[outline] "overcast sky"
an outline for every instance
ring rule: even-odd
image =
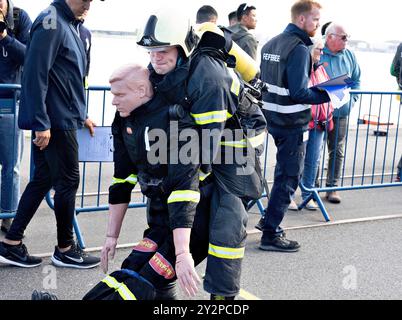
[[[320,2],[323,6],[321,24],[330,21],[338,21],[344,24],[351,35],[353,39],[360,39],[368,41],[402,40],[402,24],[401,20],[402,0],[384,0],[375,2],[360,0],[321,0]],[[235,9],[244,1],[222,0],[189,0],[185,2],[181,0],[153,0],[149,1],[127,0],[108,0],[104,2],[93,0],[86,24],[90,29],[133,31],[137,28],[142,28],[149,15],[158,8],[165,7],[168,1],[169,7],[176,8],[181,12],[185,12],[194,20],[197,9],[204,4],[212,5],[218,11],[219,17],[218,24],[227,25],[227,14]],[[290,8],[295,0],[282,0],[278,1],[266,0],[255,0],[248,3],[257,7],[257,16],[258,20],[256,33],[259,38],[271,37],[281,32],[290,20]],[[33,20],[39,12],[50,4],[51,0],[13,0],[14,4],[27,10]]]

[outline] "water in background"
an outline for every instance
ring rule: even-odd
[[[136,38],[128,36],[100,36],[94,35],[93,40],[91,63],[91,69],[89,77],[89,82],[91,86],[97,85],[104,86],[109,86],[108,81],[109,77],[114,70],[120,66],[129,63],[139,63],[146,66],[149,62],[149,58],[147,52],[136,45]],[[362,72],[361,77],[361,90],[370,91],[395,91],[397,88],[395,78],[390,75],[390,67],[393,57],[393,53],[372,52],[364,51],[355,51]],[[398,122],[399,108],[399,103],[395,97],[385,96],[381,99],[381,96],[364,96],[361,100],[357,102],[351,114],[350,121],[352,125],[357,123],[357,118],[363,118],[365,114],[370,113],[379,117],[381,122],[392,122],[396,124]],[[104,97],[102,93],[91,93],[89,104],[89,116],[95,120],[98,124],[110,125],[114,116],[115,109],[111,104],[111,97],[109,93]],[[101,110],[103,103],[103,99],[105,99],[106,107],[104,119]],[[387,113],[391,104],[391,114]]]

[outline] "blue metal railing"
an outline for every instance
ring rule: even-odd
[[[399,133],[401,125],[401,113],[402,105],[400,101],[396,102],[396,97],[401,96],[402,92],[398,91],[391,92],[351,91],[351,95],[359,95],[357,122],[356,125],[350,122],[353,116],[348,117],[347,131],[344,152],[345,156],[342,167],[342,173],[340,179],[340,186],[323,187],[324,176],[325,156],[322,160],[321,183],[320,187],[308,189],[301,184],[301,189],[312,193],[309,197],[299,205],[299,209],[304,208],[307,203],[312,199],[316,201],[326,221],[330,221],[330,217],[319,194],[321,192],[356,190],[392,187],[398,187],[402,186],[401,182],[394,182],[395,164],[397,160],[398,150],[400,156],[402,153],[402,145],[398,144],[399,140]],[[346,166],[350,155],[349,148],[352,152],[353,160],[351,169],[347,170]],[[352,129],[356,130],[354,142],[351,138],[350,133]],[[365,114],[361,120],[363,106],[368,110],[368,114]],[[335,169],[333,165],[332,168],[327,168],[334,175]],[[369,104],[365,106],[366,100],[367,96],[369,99]],[[365,147],[360,152],[362,142]],[[356,181],[359,176],[361,178],[361,182]],[[336,154],[333,163],[335,166],[336,158]],[[386,179],[387,175],[390,177],[388,181]],[[390,103],[385,103],[388,98]],[[388,157],[391,152],[392,158]],[[385,116],[385,121],[381,121]],[[389,171],[388,175],[385,170]],[[364,116],[368,116],[366,120]]]

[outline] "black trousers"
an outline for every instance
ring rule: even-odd
[[[49,192],[52,187],[55,191],[54,200],[54,208],[57,224],[57,238],[59,248],[65,248],[74,243],[73,232],[73,222],[75,211],[75,200],[80,178],[79,173],[78,150],[78,146],[76,130],[65,131],[55,130],[51,130],[51,137],[48,147],[41,151],[38,147],[32,145],[33,159],[35,167],[33,179],[29,183],[26,188],[21,197],[15,218],[6,237],[8,239],[17,241],[22,239],[24,232],[45,196]]]
[[[275,127],[270,127],[269,132],[274,139],[275,144],[277,148],[274,182],[271,192],[267,208],[265,209],[266,215],[265,223],[263,229],[263,239],[272,240],[282,234],[283,230],[280,225],[289,206],[291,197],[297,188],[304,168],[304,162],[306,147],[304,140],[304,132],[302,128],[294,129],[281,128]]]

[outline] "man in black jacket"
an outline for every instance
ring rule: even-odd
[[[90,8],[91,0],[55,0],[48,9],[42,12],[33,24],[27,50],[22,83],[21,103],[18,124],[21,129],[32,130],[33,146],[34,176],[22,195],[16,215],[4,242],[0,243],[0,262],[6,263],[21,267],[34,267],[41,264],[42,259],[29,255],[25,246],[21,241],[24,231],[47,193],[53,187],[55,191],[54,202],[54,209],[57,222],[57,245],[51,260],[57,266],[87,269],[99,265],[100,259],[86,254],[77,247],[73,238],[73,221],[75,213],[75,198],[79,183],[78,147],[76,130],[85,125],[93,136],[95,124],[86,115],[86,106],[84,90],[84,80],[86,68],[86,59],[85,52],[78,30],[80,22]]]
[[[311,119],[311,104],[321,104],[330,100],[328,94],[314,89],[308,89],[309,76],[311,71],[312,61],[308,46],[312,45],[310,38],[314,36],[319,26],[321,4],[314,1],[300,0],[291,7],[292,21],[283,32],[266,43],[261,52],[261,79],[269,85],[269,92],[263,93],[264,111],[268,125],[268,130],[274,139],[277,149],[275,175],[274,181],[262,229],[263,233],[260,246],[260,250],[293,252],[298,251],[300,246],[297,242],[286,239],[280,224],[290,203],[290,197],[297,188],[303,170],[305,151],[305,143],[308,139],[308,124]]]

